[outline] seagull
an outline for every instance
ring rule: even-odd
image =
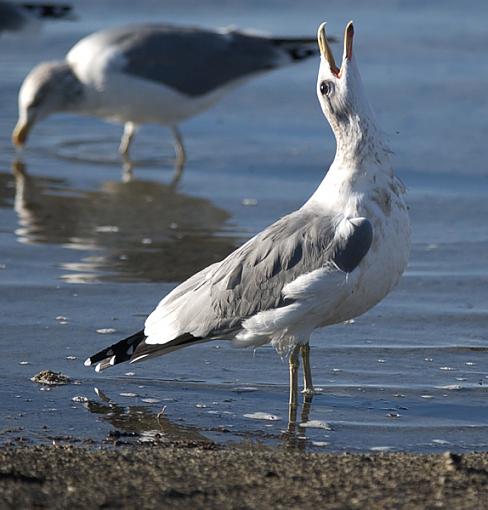
[[[318,188],[301,208],[283,217],[248,241],[222,261],[212,264],[188,279],[164,297],[147,319],[144,329],[98,352],[85,361],[86,366],[95,365],[96,372],[125,361],[135,362],[166,354],[181,348],[207,341],[228,339],[237,347],[256,347],[270,343],[280,354],[289,354],[290,386],[289,408],[297,408],[299,355],[303,358],[304,393],[311,396],[313,392],[309,340],[314,329],[347,321],[364,313],[384,298],[397,283],[407,265],[410,246],[410,228],[408,211],[404,199],[405,187],[392,170],[389,150],[383,139],[365,95],[353,49],[354,26],[350,21],[345,30],[344,49],[341,67],[337,67],[326,36],[325,23],[319,26],[318,39],[321,56],[317,85],[317,94],[322,110],[334,133],[337,145],[334,161]]]
[[[183,165],[186,157],[181,134],[177,126],[181,122],[211,107],[223,96],[254,76],[307,58],[317,53],[314,40],[302,38],[277,38],[229,29],[215,30],[167,25],[145,24],[103,30],[92,34],[79,41],[68,53],[64,61],[42,62],[26,76],[19,93],[19,118],[12,135],[13,144],[22,148],[33,125],[53,113],[68,112],[94,116],[124,124],[119,151],[125,158],[129,158],[129,149],[139,124],[156,123],[170,127],[174,136],[178,167]]]

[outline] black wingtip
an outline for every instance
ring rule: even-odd
[[[84,363],[85,366],[90,366],[95,365],[95,371],[100,372],[100,371],[120,363],[130,360],[135,350],[140,343],[144,341],[146,337],[143,329],[134,334],[108,347],[89,357]]]
[[[305,38],[273,38],[273,43],[287,53],[293,61],[301,61],[316,55],[319,53],[315,39]]]
[[[68,4],[54,3],[33,3],[27,2],[20,4],[20,8],[39,18],[48,18],[55,19],[70,18],[72,11],[72,6]]]

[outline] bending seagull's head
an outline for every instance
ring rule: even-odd
[[[68,64],[64,62],[45,62],[35,67],[26,77],[21,87],[18,100],[19,114],[18,121],[12,135],[13,144],[21,148],[25,143],[32,126],[52,113],[74,110],[82,97],[82,87],[79,81]]]
[[[325,29],[325,23],[321,24],[318,30],[318,42],[321,55],[321,59],[317,83],[317,94],[323,112],[330,124],[336,137],[339,150],[355,150],[372,135],[376,136],[376,131],[372,111],[365,96],[362,83],[353,52],[353,42],[354,32],[353,23],[349,22],[345,29],[343,57],[340,67],[337,66],[327,40]]]

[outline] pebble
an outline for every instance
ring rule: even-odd
[[[48,385],[59,385],[68,384],[72,382],[71,378],[63,374],[58,372],[54,372],[50,370],[43,370],[31,378],[31,381],[35,382],[39,384]]]

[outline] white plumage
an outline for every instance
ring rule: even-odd
[[[19,119],[13,134],[13,143],[18,146],[24,146],[31,128],[52,113],[68,112],[94,116],[124,124],[124,131],[119,150],[124,156],[128,156],[130,146],[139,124],[155,123],[170,127],[175,137],[179,165],[183,165],[185,154],[182,139],[177,127],[179,123],[211,107],[223,96],[254,76],[307,58],[316,53],[311,40],[300,38],[278,38],[228,29],[214,30],[168,25],[146,24],[103,30],[92,34],[79,41],[68,53],[65,60],[40,64],[31,71],[24,81],[19,93]]]

